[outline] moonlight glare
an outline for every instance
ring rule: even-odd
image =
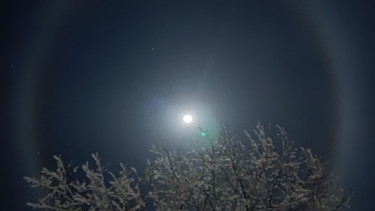
[[[193,119],[191,115],[189,114],[185,114],[183,117],[183,121],[186,123],[191,123]]]

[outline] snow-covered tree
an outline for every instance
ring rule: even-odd
[[[50,210],[148,210],[153,209],[165,211],[184,210],[348,210],[351,193],[350,189],[341,186],[328,164],[312,153],[311,149],[299,148],[294,145],[283,128],[277,126],[277,132],[273,134],[259,123],[251,135],[245,130],[246,140],[240,140],[235,137],[230,137],[224,126],[222,136],[217,140],[211,140],[209,145],[193,144],[191,150],[183,153],[178,153],[167,148],[153,146],[151,151],[156,154],[156,158],[148,163],[144,176],[140,177],[134,168],[126,169],[121,163],[121,170],[117,176],[113,173],[103,169],[97,154],[92,154],[97,169],[90,169],[88,162],[81,167],[71,168],[70,173],[84,172],[85,178],[67,177],[67,171],[60,157],[54,157],[57,161],[57,169],[53,171],[43,168],[39,178],[24,177],[34,187],[41,187],[46,192],[36,203],[26,203],[31,207]],[[154,202],[152,206],[146,206],[146,201]]]

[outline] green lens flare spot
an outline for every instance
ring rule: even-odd
[[[202,137],[206,136],[206,133],[204,132],[202,132],[200,133]]]

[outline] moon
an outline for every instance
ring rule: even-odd
[[[183,117],[183,121],[186,123],[191,123],[193,119],[192,115],[188,114],[185,114]]]

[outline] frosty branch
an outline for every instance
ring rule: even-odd
[[[187,153],[177,153],[166,148],[153,146],[150,151],[156,154],[155,160],[149,161],[145,171],[145,176],[141,178],[134,168],[126,169],[121,163],[121,170],[118,176],[111,172],[103,169],[97,154],[92,155],[97,169],[90,169],[88,162],[80,168],[85,174],[85,180],[81,180],[68,178],[64,165],[60,157],[55,156],[57,163],[57,169],[53,171],[43,168],[39,178],[24,177],[34,187],[41,187],[45,192],[38,202],[26,204],[35,208],[53,210],[169,210],[337,210],[348,210],[351,193],[350,189],[341,186],[326,163],[313,154],[310,149],[296,147],[282,127],[276,126],[277,132],[275,137],[259,123],[252,133],[245,131],[247,139],[241,140],[235,137],[230,137],[224,126],[221,138],[215,141],[209,146],[193,146]],[[153,201],[153,207],[146,207],[145,200]],[[149,187],[141,193],[141,186]]]

